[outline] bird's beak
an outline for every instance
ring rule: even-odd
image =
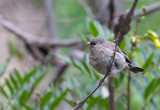
[[[91,45],[89,41],[86,45],[89,47],[91,47]]]

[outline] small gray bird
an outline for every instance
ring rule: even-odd
[[[111,61],[115,48],[115,43],[105,40],[101,38],[93,38],[87,43],[87,47],[88,46],[90,50],[89,55],[89,61],[90,65],[94,68],[100,73],[104,75],[106,74],[108,66],[110,65]],[[120,72],[121,71],[126,68],[135,73],[142,72],[145,70],[142,68],[133,66],[130,61],[126,54],[117,46],[116,48],[116,52],[113,65],[112,66],[111,74],[115,74]]]

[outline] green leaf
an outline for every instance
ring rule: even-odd
[[[51,103],[50,110],[56,109],[54,108],[57,107],[62,100],[63,100],[67,93],[68,93],[69,89],[67,89],[60,95],[61,96],[57,98]]]
[[[153,79],[150,83],[145,90],[145,91],[144,95],[145,99],[149,99],[148,98],[153,91],[158,87],[159,87],[160,82],[160,78],[158,79]]]
[[[94,24],[93,21],[90,21],[89,24],[89,30],[91,34],[95,37],[97,37],[99,33],[98,30]]]
[[[71,60],[72,64],[78,69],[82,72],[83,72],[83,70],[81,66],[77,64],[76,63],[72,58]]]
[[[152,52],[147,60],[143,66],[143,68],[147,69],[152,62],[152,60],[154,56],[154,52]]]
[[[14,92],[13,88],[10,83],[8,79],[5,79],[5,83],[10,91],[11,94],[15,93]]]
[[[91,97],[91,98],[88,102],[87,100],[88,105],[86,110],[93,110],[91,109],[95,108],[96,104],[98,104],[98,102],[103,98],[99,96],[97,97],[93,98],[95,97]]]
[[[98,72],[92,68],[89,69],[93,69],[92,70],[94,74],[95,79],[98,80],[100,79],[100,76]]]
[[[7,67],[9,63],[10,59],[9,58],[1,65],[0,66],[0,77],[4,74]]]
[[[42,81],[44,77],[45,77],[49,70],[49,66],[44,72],[45,73],[40,73],[40,74],[35,80],[33,83],[34,87],[36,87],[41,81],[41,79]]]
[[[88,66],[85,61],[82,61],[82,64],[85,69],[86,69],[87,73],[91,76],[92,73],[91,72]]]
[[[12,74],[10,74],[10,79],[15,88],[18,89],[18,81],[16,81],[14,77],[13,78]]]
[[[74,102],[69,100],[65,98],[64,99],[65,103],[66,102],[73,107],[75,106],[75,103]]]
[[[40,105],[41,107],[45,106],[46,103],[50,100],[52,96],[52,92],[49,92],[43,96],[40,101]]]
[[[14,73],[18,81],[22,86],[22,83],[23,85],[22,80],[20,73],[19,74],[18,70],[14,69]]]
[[[119,85],[119,78],[114,78],[114,83],[116,89]]]
[[[105,110],[109,110],[109,98],[102,99],[102,97],[98,104],[99,108],[98,106],[98,110],[101,110],[105,108]]]
[[[120,49],[124,50],[125,48],[126,41],[124,40],[123,39],[119,46]]]
[[[35,88],[37,86],[46,75],[47,74],[42,74],[37,78],[36,79],[33,84]]]
[[[23,59],[24,56],[18,48],[13,42],[9,41],[8,43],[10,55],[13,56],[15,56],[19,58],[19,59]]]
[[[25,75],[22,81],[23,84],[28,81],[29,81],[30,78],[34,76],[33,75],[37,72],[38,68],[37,66],[36,68],[35,68],[29,72],[29,73]]]
[[[0,92],[1,90],[0,94],[1,92],[8,100],[8,97],[7,92],[3,89],[4,88],[0,86]]]
[[[24,90],[20,96],[19,101],[22,106],[28,99],[28,94],[29,94],[27,90]]]
[[[20,105],[22,106],[26,109],[29,110],[33,110],[32,107],[29,106],[23,103]]]

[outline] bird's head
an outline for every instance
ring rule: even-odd
[[[104,43],[106,41],[102,38],[92,38],[87,44],[88,47],[91,48],[95,47],[96,46]]]

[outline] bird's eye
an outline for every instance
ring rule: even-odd
[[[96,45],[96,43],[95,42],[91,42],[91,45]]]

